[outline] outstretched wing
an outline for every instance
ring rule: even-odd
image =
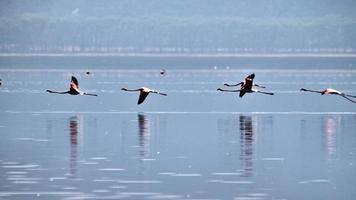
[[[245,79],[254,79],[255,75],[253,72],[252,74],[248,75]]]
[[[139,104],[143,103],[146,98],[147,97],[149,93],[147,92],[145,92],[141,91],[139,97],[137,105],[138,104]]]
[[[246,92],[245,90],[240,90],[239,96],[240,98],[244,96]]]
[[[78,81],[76,77],[72,76],[70,86],[70,93],[73,94],[80,94],[79,88]]]
[[[77,87],[75,88],[79,89],[79,86],[78,81],[76,77],[72,76],[71,79],[71,83],[72,83]]]

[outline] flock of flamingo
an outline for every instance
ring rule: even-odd
[[[235,84],[229,84],[225,83],[224,86],[229,87],[233,87],[240,86],[240,89],[226,89],[218,88],[217,91],[226,92],[235,92],[239,93],[239,97],[243,97],[247,93],[259,93],[269,95],[274,95],[274,93],[270,92],[261,91],[254,88],[255,87],[262,88],[266,88],[266,87],[256,84],[255,85],[253,81],[255,77],[254,73],[247,76],[242,82]],[[46,92],[59,94],[80,95],[99,96],[96,94],[88,93],[80,91],[78,81],[76,77],[72,76],[70,84],[70,87],[68,91],[61,92],[49,90],[46,90]],[[323,90],[314,90],[302,88],[301,87],[300,91],[318,93],[322,95],[328,94],[333,95],[337,95],[342,97],[348,100],[353,103],[356,103],[356,100],[350,98],[356,98],[356,96],[350,95],[330,88]],[[131,92],[135,92],[140,91],[139,98],[137,104],[142,104],[150,93],[162,95],[167,97],[167,94],[156,91],[146,87],[142,87],[137,89],[133,89],[121,88],[121,90]],[[161,75],[166,72],[165,71],[161,71]]]

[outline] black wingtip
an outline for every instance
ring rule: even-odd
[[[77,78],[74,76],[71,77],[71,81],[73,81],[75,85],[79,86],[77,85],[79,85],[78,82]]]
[[[253,73],[249,75],[248,74],[248,78],[253,79],[255,78],[255,74]]]

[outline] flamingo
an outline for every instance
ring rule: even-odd
[[[241,85],[242,88],[245,84],[252,84],[253,80],[255,76],[255,74],[253,73],[251,74],[246,77],[245,77],[244,81],[241,82],[237,84],[233,84],[233,85],[225,83],[224,85],[228,87],[232,87],[236,86]],[[252,85],[258,87],[262,88],[266,88],[267,87],[256,84],[254,84]]]
[[[344,93],[334,89],[328,88],[324,90],[313,90],[302,88],[301,87],[300,91],[310,92],[319,93],[322,95],[327,94],[331,94],[338,95],[345,98],[350,101],[354,103],[356,103],[356,101],[353,100],[348,97],[351,97],[356,98],[356,96],[350,95]]]
[[[149,94],[149,93],[153,93],[165,96],[167,96],[167,94],[156,91],[146,87],[142,87],[138,89],[129,89],[123,88],[120,90],[127,91],[140,91],[140,93],[139,98],[137,103],[138,105],[144,102],[144,101]]]
[[[84,95],[95,96],[99,96],[96,94],[94,94],[83,92],[79,90],[79,86],[78,81],[76,77],[72,76],[71,78],[70,87],[69,91],[59,92],[58,91],[46,90],[46,92],[59,94],[63,94],[78,95]]]
[[[241,88],[238,90],[227,90],[219,88],[217,89],[218,91],[227,92],[239,92],[239,97],[241,98],[243,97],[245,93],[259,93],[271,95],[274,95],[274,93],[269,92],[265,92],[254,89],[253,90],[253,86],[259,87],[262,88],[266,88],[266,87],[258,85],[259,84],[253,84],[253,80],[255,76],[254,72],[253,74],[251,74],[246,77],[245,77],[244,81],[241,82],[237,84],[232,85],[225,83],[224,85],[228,87],[232,87],[236,86],[241,85]]]

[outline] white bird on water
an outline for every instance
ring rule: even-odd
[[[137,103],[138,105],[144,102],[144,101],[149,94],[149,93],[153,93],[165,96],[167,96],[167,94],[156,91],[146,87],[142,87],[138,89],[129,89],[123,88],[120,90],[127,91],[140,91],[140,93],[139,98]]]
[[[344,93],[334,89],[328,88],[324,90],[314,90],[302,88],[301,87],[300,91],[311,92],[316,93],[320,93],[321,95],[328,94],[332,94],[340,96],[347,99],[348,100],[354,103],[356,103],[356,101],[351,99],[351,98],[348,97],[356,98],[356,96],[350,95]]]
[[[69,91],[59,92],[58,91],[46,90],[46,92],[59,94],[63,94],[78,95],[84,95],[95,96],[99,96],[96,94],[94,94],[83,92],[79,90],[79,86],[78,81],[76,77],[72,76],[71,78],[70,87]]]

